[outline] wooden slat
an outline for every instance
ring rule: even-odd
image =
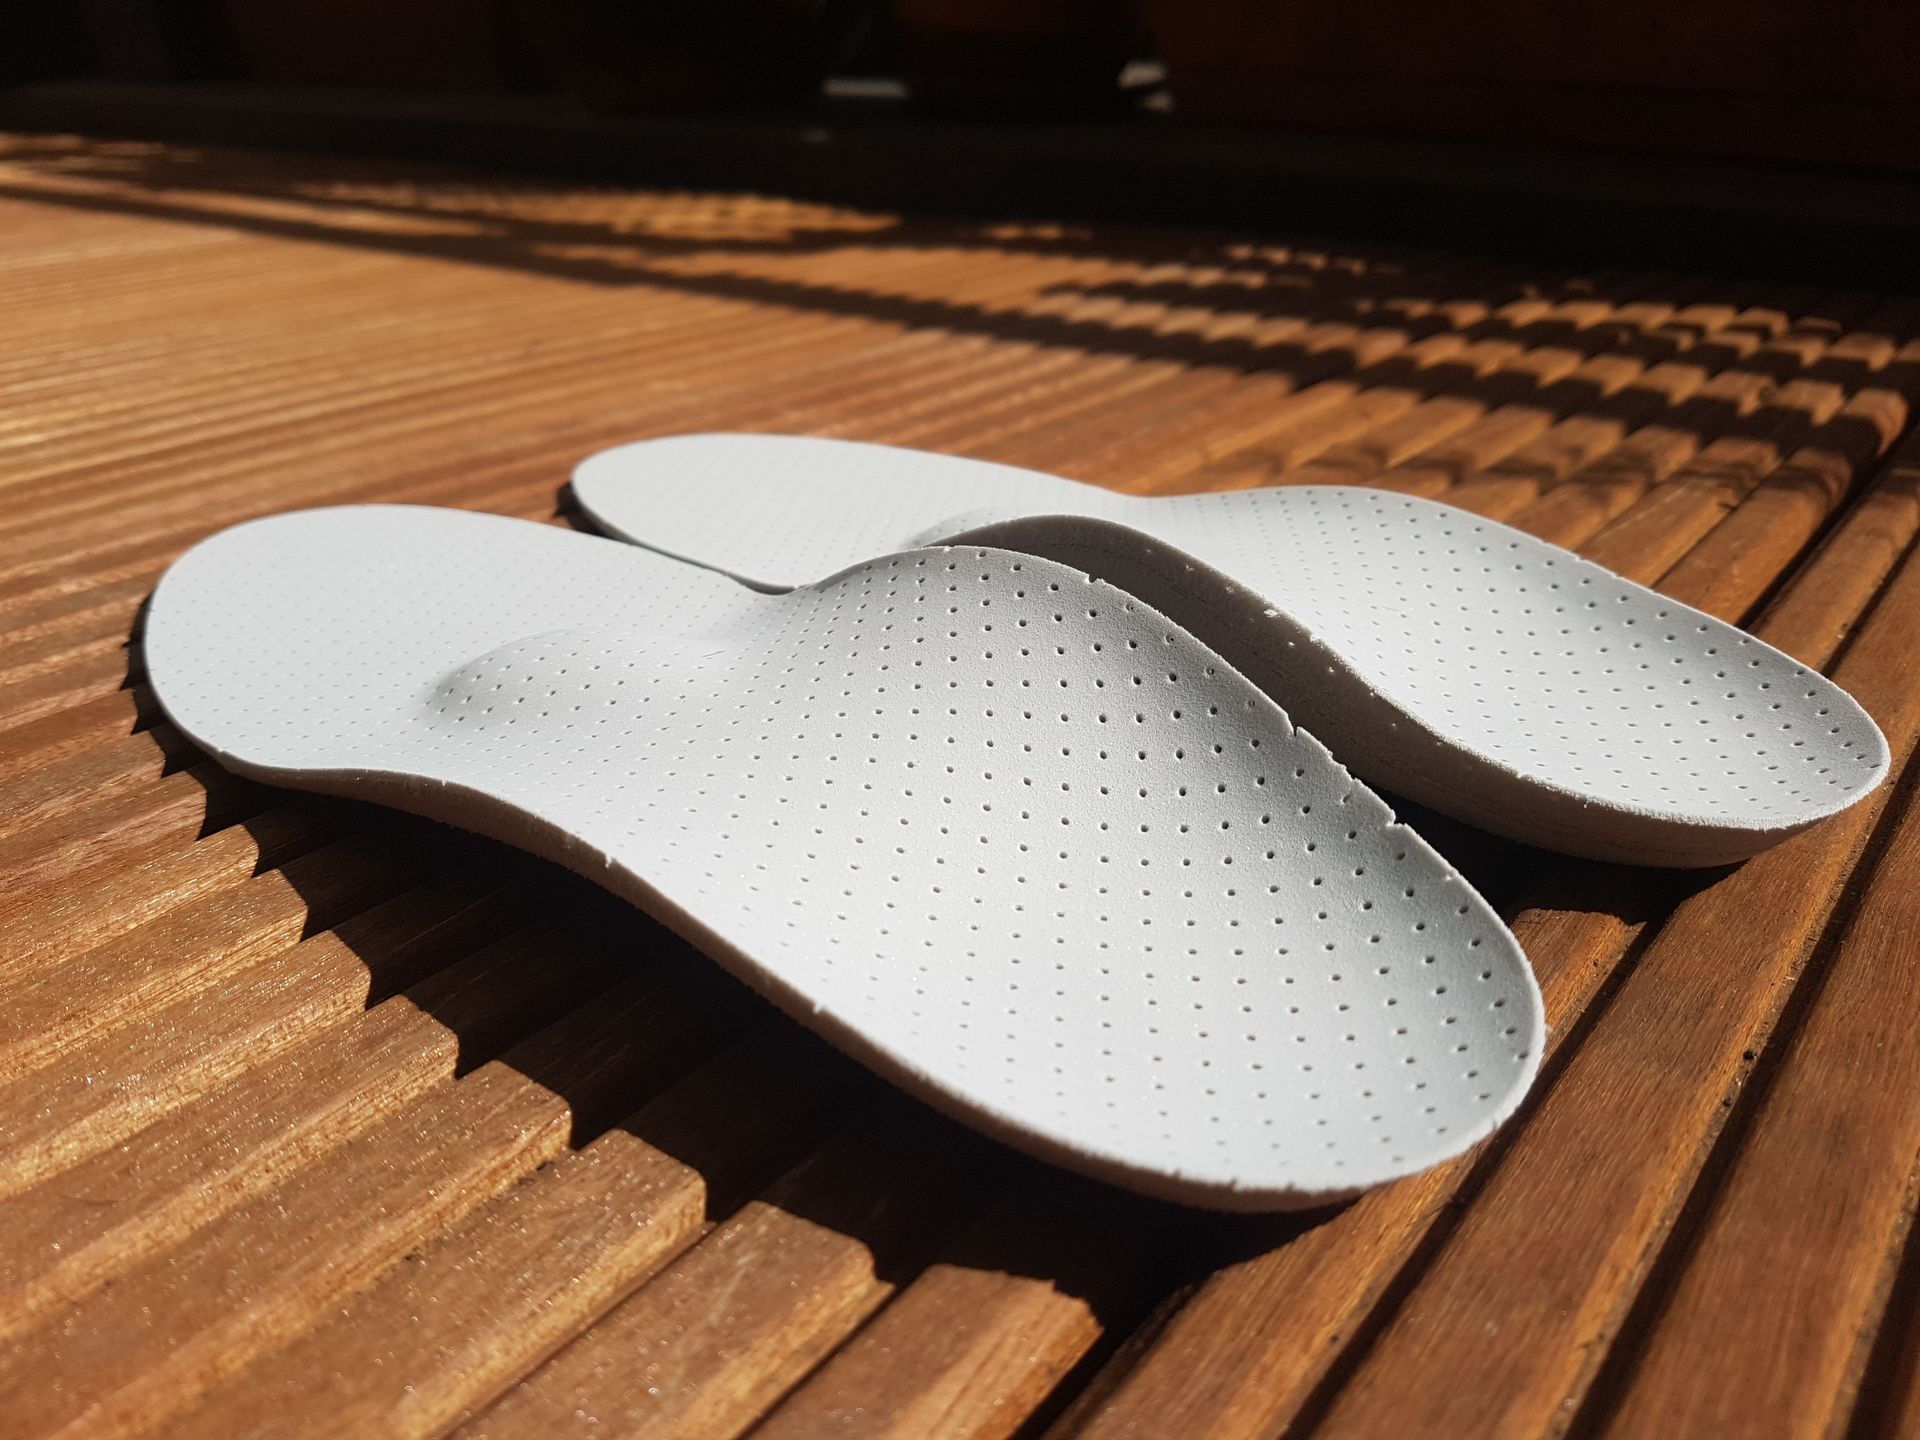
[[[342,832],[348,811],[303,803],[266,810],[196,841],[195,834],[209,827],[205,787],[191,771],[119,801],[111,801],[52,825],[24,830],[0,845],[26,854],[35,839],[59,841],[28,865],[0,901],[0,972],[9,980],[21,978],[60,959],[128,933],[153,918],[300,855]]]
[[[187,1108],[139,1131],[119,1145],[44,1179],[33,1188],[0,1201],[9,1240],[0,1273],[0,1333],[9,1336],[84,1300],[118,1273],[173,1244],[298,1166],[320,1160],[343,1140],[451,1075],[459,1050],[458,1039],[410,1005],[390,1002],[369,1012],[365,1022],[342,1029],[335,1043],[296,1046],[272,1065],[248,1070]]]
[[[817,1043],[779,1027],[761,1029],[526,1185],[505,1191],[286,1348],[257,1362],[180,1416],[162,1433],[247,1436],[432,1435],[485,1403],[587,1326],[708,1227],[707,1214],[791,1161],[856,1087],[852,1067],[823,1058]]]
[[[164,1253],[120,1275],[91,1304],[49,1319],[41,1328],[14,1337],[0,1364],[0,1390],[9,1424],[23,1434],[126,1435],[151,1426],[274,1340],[303,1332],[340,1292],[366,1281],[496,1190],[564,1151],[567,1125],[565,1106],[506,1067],[488,1066],[453,1086],[430,1090],[336,1152],[310,1184],[296,1177],[215,1220],[182,1253]]]
[[[903,1101],[890,1098],[850,1124],[758,1200],[753,1201],[458,1433],[474,1438],[605,1432],[655,1436],[736,1433],[845,1338],[893,1292],[897,1267],[918,1265],[997,1169],[983,1144]]]
[[[1109,1329],[1136,1318],[1169,1270],[1161,1253],[1180,1228],[1167,1209],[1100,1195],[1083,1183],[1044,1173],[1015,1188],[952,1243],[906,1291],[779,1406],[755,1432],[766,1440],[823,1434],[908,1437],[931,1435],[1009,1436],[1026,1424],[1061,1378],[1084,1360]]]
[[[213,988],[237,970],[295,943],[310,928],[325,928],[356,906],[379,903],[423,877],[432,855],[407,837],[368,843],[353,837],[285,861],[273,870],[189,902],[123,936],[0,983],[0,1076],[9,1078],[77,1048],[183,996]]]
[[[0,1193],[10,1193],[107,1148],[327,1027],[355,1018],[372,1001],[425,977],[430,970],[525,920],[555,900],[552,885],[520,878],[476,893],[474,871],[464,868],[365,911],[220,980],[209,992],[197,989],[0,1086]]]

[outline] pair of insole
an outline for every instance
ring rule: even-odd
[[[604,527],[662,551],[489,515],[377,505],[296,513],[231,528],[185,554],[156,589],[146,629],[147,672],[179,728],[244,775],[386,802],[505,839],[591,875],[683,934],[805,1023],[937,1106],[1040,1156],[1172,1199],[1238,1210],[1332,1201],[1459,1154],[1513,1111],[1537,1069],[1544,1035],[1539,992],[1513,936],[1472,888],[1320,744],[1385,785],[1502,832],[1584,853],[1680,864],[1736,858],[1854,802],[1885,773],[1886,749],[1870,719],[1828,682],[1746,635],[1504,528],[1405,497],[1334,488],[1140,502],[1004,467],[836,442],[720,436],[646,442],[593,458],[575,476],[578,498]]]

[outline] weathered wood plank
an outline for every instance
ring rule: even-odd
[[[818,1043],[781,1025],[760,1028],[588,1145],[498,1196],[284,1349],[259,1359],[156,1434],[244,1434],[259,1440],[339,1435],[410,1437],[433,1435],[487,1402],[582,1330],[708,1227],[709,1204],[728,1205],[742,1185],[763,1182],[796,1158],[858,1086],[853,1068],[822,1053]]]
[[[1112,1195],[1084,1182],[1043,1171],[1027,1176],[941,1253],[931,1266],[755,1429],[762,1440],[797,1440],[808,1436],[1007,1437],[1025,1425],[1065,1375],[1081,1362],[1109,1329],[1135,1320],[1170,1274],[1164,1255],[1189,1218],[1170,1208]]]
[[[244,880],[339,836],[348,826],[352,812],[342,807],[298,801],[260,813],[195,840],[205,827],[205,791],[193,770],[44,829],[55,831],[59,845],[22,866],[25,872],[0,896],[0,973],[19,978],[64,957],[129,933],[156,916]],[[43,826],[0,842],[0,853],[17,843],[42,837]],[[18,843],[21,853],[32,853],[28,843]],[[161,806],[152,805],[154,794],[162,794]]]
[[[299,1334],[330,1304],[501,1188],[565,1150],[566,1107],[507,1067],[494,1063],[456,1083],[428,1091],[334,1152],[324,1169],[296,1174],[209,1223],[186,1248],[159,1254],[123,1273],[89,1304],[49,1316],[40,1327],[15,1335],[0,1360],[0,1393],[10,1429],[17,1435],[135,1435],[262,1350]]]
[[[238,971],[297,942],[307,931],[324,929],[359,908],[386,900],[425,876],[436,856],[408,837],[372,841],[352,837],[290,859],[271,871],[186,903],[124,935],[27,973],[0,978],[0,1076],[9,1079],[85,1044],[163,1006],[217,986]]]
[[[9,1194],[100,1152],[326,1028],[361,1017],[368,1004],[420,980],[433,969],[528,921],[554,901],[555,889],[544,877],[510,878],[491,867],[466,867],[387,901],[159,1009],[0,1086],[0,1194]]]
[[[1000,1169],[991,1148],[903,1100],[889,1096],[785,1177],[762,1199],[755,1199],[458,1433],[467,1437],[616,1433],[656,1436],[736,1434],[835,1347],[893,1292],[899,1270],[915,1268]]]

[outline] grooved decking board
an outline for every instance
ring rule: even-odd
[[[922,220],[749,195],[618,191],[177,146],[0,136],[0,1328],[0,1440],[50,1435],[886,1437],[1893,1435],[1920,1410],[1920,1252],[1910,1243],[1920,1142],[1913,742],[1920,737],[1920,304],[1834,285],[1786,289],[1705,274],[1557,273],[1465,256],[1204,232]],[[1052,1172],[938,1120],[827,1050],[633,911],[520,854],[380,811],[232,780],[159,719],[139,669],[138,608],[172,555],[222,524],[307,504],[404,499],[566,523],[565,473],[588,450],[637,436],[714,428],[800,431],[953,450],[1145,493],[1311,482],[1368,483],[1436,497],[1556,540],[1758,633],[1840,678],[1887,729],[1900,776],[1871,803],[1733,871],[1657,875],[1548,857],[1416,816],[1508,915],[1540,973],[1554,1031],[1540,1086],[1512,1127],[1455,1164],[1322,1214],[1253,1220],[1185,1212]]]

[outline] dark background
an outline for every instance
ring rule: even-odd
[[[1455,0],[701,0],[331,0],[12,0],[0,8],[0,124],[10,128],[400,156],[639,184],[735,187],[928,212],[1266,226],[1576,263],[1658,265],[1832,280],[1837,265],[1861,283],[1911,291],[1920,220],[1920,7],[1907,0]]]

